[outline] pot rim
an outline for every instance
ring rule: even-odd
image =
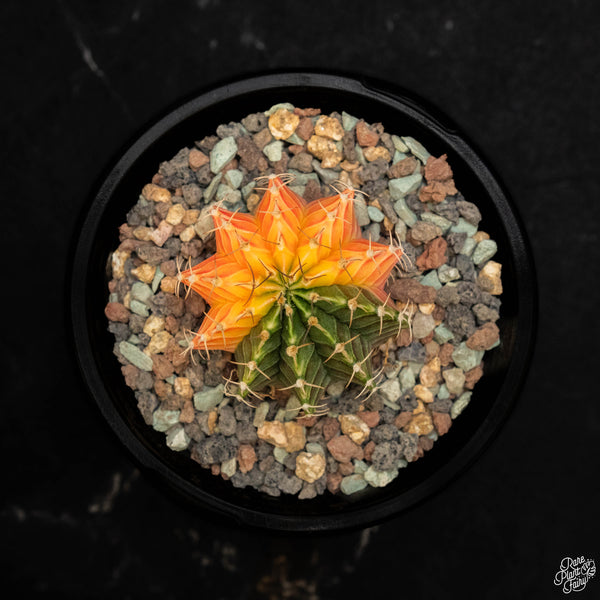
[[[450,120],[435,108],[413,94],[392,84],[364,77],[360,79],[333,73],[296,71],[261,74],[228,82],[200,94],[172,110],[144,132],[124,153],[101,184],[83,220],[73,256],[70,296],[71,324],[76,356],[83,377],[102,414],[125,446],[142,467],[168,483],[183,496],[220,514],[233,518],[243,525],[290,531],[338,530],[371,525],[389,518],[437,492],[464,471],[485,449],[503,424],[523,383],[533,350],[537,317],[537,296],[532,256],[520,218],[503,187],[481,155]],[[279,90],[282,97],[299,89],[311,91],[324,90],[355,95],[397,111],[431,132],[452,152],[468,165],[488,194],[497,212],[510,246],[510,255],[514,262],[517,285],[518,320],[512,343],[513,349],[503,383],[489,412],[474,434],[456,454],[429,477],[397,497],[371,503],[364,507],[351,503],[342,511],[324,515],[280,514],[226,501],[202,490],[168,466],[136,436],[117,408],[98,366],[96,350],[89,329],[89,304],[85,299],[90,277],[89,264],[100,221],[116,190],[137,160],[173,128],[201,111],[227,100],[265,90]]]

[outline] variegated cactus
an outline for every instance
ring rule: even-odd
[[[238,381],[228,381],[228,392],[248,404],[263,397],[262,392],[269,386],[293,390],[305,414],[325,413],[323,401],[325,387],[331,381],[340,380],[362,384],[365,397],[376,388],[377,375],[372,373],[371,356],[374,347],[409,326],[409,315],[395,309],[384,291],[385,282],[402,255],[401,247],[393,244],[384,245],[363,239],[354,212],[354,190],[347,189],[335,195],[308,203],[286,186],[281,177],[273,175],[255,214],[232,213],[216,206],[212,212],[216,238],[216,254],[182,273],[180,281],[204,298],[211,307],[190,346],[206,353],[216,349],[234,352]]]

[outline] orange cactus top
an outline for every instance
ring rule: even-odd
[[[181,273],[181,281],[204,298],[211,307],[192,342],[192,348],[203,350],[223,350],[233,352],[239,343],[276,302],[283,302],[286,290],[335,285],[351,285],[368,289],[385,302],[386,296],[383,287],[392,270],[402,255],[401,247],[391,244],[385,245],[363,239],[354,212],[354,190],[349,188],[335,195],[308,203],[285,184],[278,175],[270,175],[267,189],[254,215],[228,211],[216,206],[212,210],[216,239],[216,253],[199,264]]]

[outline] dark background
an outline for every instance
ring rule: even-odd
[[[519,2],[247,2],[208,0],[173,2],[51,0],[1,3],[2,129],[0,138],[3,283],[1,457],[2,585],[22,597],[103,598],[183,598],[191,594],[213,599],[296,598],[321,600],[383,596],[386,591],[415,598],[561,598],[563,593],[551,583],[563,556],[583,556],[600,561],[599,492],[598,304],[600,188],[598,170],[600,124],[598,5],[595,1]],[[70,245],[97,179],[144,127],[194,93],[226,79],[272,69],[326,69],[373,76],[403,86],[442,109],[484,153],[508,189],[525,223],[537,267],[540,310],[538,341],[526,384],[504,429],[476,464],[448,488],[419,506],[377,527],[342,534],[301,536],[248,532],[182,506],[140,473],[104,421],[81,381],[70,345],[67,286]],[[578,597],[600,597],[598,575]]]

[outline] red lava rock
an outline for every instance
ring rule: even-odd
[[[332,439],[326,444],[329,451],[336,460],[341,463],[348,463],[354,458],[361,460],[364,456],[362,448],[353,442],[350,438],[345,435],[341,435]]]
[[[431,331],[428,335],[423,338],[420,338],[420,342],[424,345],[425,345],[432,341],[434,336],[434,331]]]
[[[294,113],[295,114],[301,117],[311,117],[316,116],[321,114],[321,109],[319,108],[304,108],[304,109],[296,107],[293,111]]]
[[[371,428],[376,427],[379,423],[380,419],[380,415],[378,411],[363,411],[356,414]]]
[[[172,315],[168,315],[165,319],[165,328],[168,332],[172,334],[176,334],[179,329],[179,320]]]
[[[322,197],[321,188],[320,184],[312,179],[308,181],[305,187],[304,194],[303,196],[306,202],[310,202],[314,200],[318,199]]]
[[[173,277],[177,275],[177,266],[175,260],[169,260],[161,262],[159,266],[162,273],[166,276]]]
[[[488,350],[499,338],[499,328],[494,322],[487,322],[476,330],[467,340],[466,343],[467,347],[474,350]]]
[[[397,416],[394,421],[394,425],[399,429],[401,429],[407,425],[411,420],[413,416],[411,412],[405,411],[401,411]]]
[[[418,442],[418,446],[424,451],[430,451],[434,444],[434,440],[426,436],[420,436]]]
[[[221,173],[225,174],[226,172],[230,170],[234,170],[238,168],[238,159],[234,158],[229,162],[221,169]]]
[[[343,476],[339,473],[328,473],[326,478],[326,482],[327,488],[330,493],[335,494],[339,491],[340,486]]]
[[[465,385],[464,383],[466,389],[473,389],[475,385],[483,375],[483,367],[481,362],[479,365],[470,370],[465,373]]]
[[[263,156],[261,151],[251,137],[243,136],[237,139],[238,152],[241,166],[250,171],[258,168],[258,162]]]
[[[453,173],[451,168],[447,161],[447,155],[444,154],[438,158],[431,156],[429,157],[425,166],[425,177],[427,182],[438,181],[445,181],[453,178]]]
[[[364,447],[364,460],[368,462],[371,462],[373,453],[375,449],[376,443],[372,440],[370,440]]]
[[[138,368],[131,364],[121,366],[121,371],[124,377],[127,386],[134,390],[137,389],[137,385],[139,374],[140,372]]]
[[[413,173],[418,165],[417,159],[413,157],[408,157],[404,159],[399,161],[390,167],[388,171],[388,176],[391,178],[398,178],[402,177],[407,176]]]
[[[128,323],[130,316],[130,312],[122,303],[116,302],[109,302],[106,306],[104,311],[106,316],[110,321],[117,322]]]
[[[445,199],[447,195],[453,195],[457,193],[457,190],[452,179],[445,182],[435,181],[422,187],[419,192],[419,200],[424,203],[429,202],[440,203]]]
[[[328,442],[337,435],[340,430],[340,424],[338,420],[332,417],[324,417],[322,421],[322,430],[325,441]]]
[[[133,234],[134,228],[126,223],[123,223],[119,228],[119,240],[122,241],[126,239],[131,239],[135,236]]]
[[[211,470],[212,475],[216,475],[215,476],[220,474],[220,465],[218,464],[212,464],[210,468]]]
[[[255,451],[252,445],[246,444],[241,444],[238,449],[237,457],[238,463],[239,468],[242,473],[246,473],[250,471],[253,467],[257,459]]]
[[[165,379],[171,376],[174,371],[172,363],[162,354],[153,354],[152,357],[153,366],[152,369],[156,376],[161,379]]]
[[[184,352],[184,350],[173,337],[168,344],[164,355],[172,364],[176,372],[179,373],[189,364],[189,352]]]
[[[296,155],[303,151],[304,150],[304,146],[299,144],[293,144],[289,146],[288,145],[288,150],[291,154]]]
[[[433,317],[436,322],[440,322],[444,321],[446,312],[444,308],[438,304],[436,304],[434,310],[432,314]]]
[[[417,267],[422,271],[432,269],[436,269],[446,262],[447,241],[442,237],[438,237],[425,244],[425,250],[416,260]]]
[[[179,420],[182,423],[186,423],[188,424],[194,422],[195,418],[195,409],[192,400],[186,400],[180,413]]]
[[[412,343],[413,339],[412,335],[409,329],[406,328],[401,330],[400,334],[395,340],[396,345],[400,347],[404,347],[408,346]]]
[[[307,117],[301,118],[299,123],[295,131],[296,134],[302,139],[306,141],[313,135],[314,128],[311,120]]]
[[[372,146],[376,146],[379,140],[379,135],[370,127],[362,120],[357,123],[355,131],[356,131],[356,136],[358,143],[361,147]]]
[[[190,150],[188,158],[189,165],[192,170],[196,171],[209,162],[209,157],[202,152],[198,148],[194,148]]]
[[[452,360],[452,354],[454,351],[454,345],[448,342],[441,346],[438,353],[438,357],[440,361],[440,366],[445,366],[449,365]]]
[[[434,426],[439,435],[443,435],[448,432],[452,424],[452,419],[448,413],[442,413],[433,411],[431,414]]]
[[[340,475],[345,476],[351,475],[354,471],[354,466],[352,462],[348,462],[350,463],[340,463],[338,466],[338,471],[337,471]]]
[[[185,299],[185,303],[186,311],[190,313],[195,317],[199,318],[203,315],[206,308],[205,302],[199,294],[192,293]]]
[[[314,415],[310,416],[309,416],[301,418],[298,422],[303,426],[308,428],[312,427],[316,424],[318,417]]]
[[[393,282],[390,287],[390,293],[392,298],[404,302],[412,301],[418,304],[426,304],[435,302],[436,291],[433,287],[420,284],[417,280],[409,278],[398,279]]]

